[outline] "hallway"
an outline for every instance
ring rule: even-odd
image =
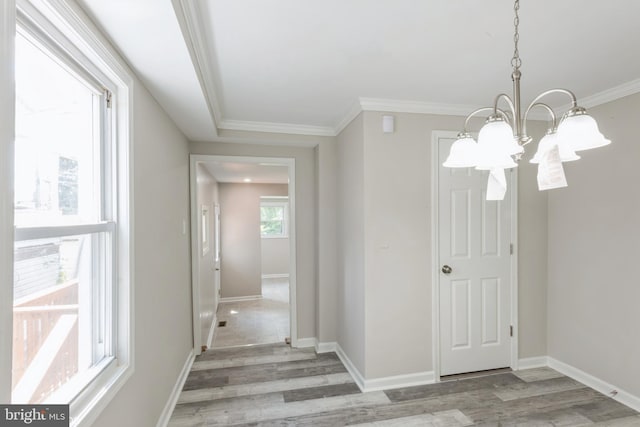
[[[287,278],[274,278],[270,279],[263,279],[262,286],[263,298],[254,300],[231,302],[221,302],[218,309],[217,320],[218,324],[214,333],[213,348],[219,348],[257,344],[284,343],[286,338],[290,336],[289,313],[289,284]],[[226,322],[226,326],[221,327],[219,322]]]

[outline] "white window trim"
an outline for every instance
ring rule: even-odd
[[[278,235],[263,235],[261,232],[261,239],[289,239],[289,201],[288,197],[264,196],[260,198],[260,207],[283,207],[284,211],[283,228],[283,233]]]
[[[101,371],[96,379],[71,402],[72,426],[88,426],[93,424],[103,410],[132,375],[134,368],[134,335],[133,300],[134,266],[132,162],[133,144],[131,140],[133,121],[133,74],[77,4],[63,0],[34,1],[26,0],[16,0],[17,8],[37,21],[44,31],[59,40],[59,35],[65,37],[60,46],[74,57],[83,57],[88,60],[90,72],[113,83],[115,87],[108,87],[117,102],[113,109],[117,116],[117,126],[114,130],[117,140],[115,160],[118,164],[117,173],[117,207],[117,257],[115,261],[118,267],[116,313],[112,327],[118,331],[115,344],[115,357],[94,368]],[[7,130],[0,137],[0,163],[4,172],[0,177],[0,187],[7,203],[1,203],[2,208],[10,212],[2,212],[1,218],[7,218],[0,226],[1,241],[5,242],[0,249],[0,261],[3,283],[12,283],[13,247],[13,200],[8,200],[12,194],[13,185],[13,127],[7,126]],[[2,26],[2,47],[10,58],[2,58],[0,72],[0,91],[3,95],[0,104],[0,111],[5,119],[15,116],[15,90],[13,81],[14,55],[13,37],[16,20],[14,2],[10,0],[0,0],[0,22]],[[11,344],[7,351],[0,353],[0,401],[10,401],[11,375],[10,368]],[[3,305],[1,309],[0,325],[2,329],[11,331],[12,311]],[[3,291],[1,301],[12,302],[12,290]],[[5,342],[11,342],[11,334],[1,334],[5,337],[0,348],[7,349]]]
[[[0,126],[0,210],[0,276],[0,283],[4,284],[13,283],[13,232],[14,214],[13,210],[14,150],[14,126]],[[14,48],[15,20],[15,0],[0,0],[0,56],[0,112],[0,116],[7,124],[15,122]],[[13,287],[2,285],[0,289],[0,328],[3,332],[0,336],[0,402],[10,402],[11,396],[12,331],[13,299]]]

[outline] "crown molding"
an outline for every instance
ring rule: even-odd
[[[334,136],[336,136],[342,132],[359,114],[363,112],[362,106],[359,100],[354,102],[352,106],[348,111],[343,117],[334,129]]]
[[[215,82],[216,73],[214,73],[208,60],[208,53],[213,52],[206,42],[204,27],[201,22],[201,12],[195,1],[191,0],[172,0],[174,10],[188,50],[206,102],[214,125],[214,131],[217,134],[218,125],[222,122],[222,115],[218,100],[218,93]]]
[[[375,98],[359,98],[360,105],[363,111],[378,111],[387,112],[410,113],[465,116],[481,106],[469,105],[434,103],[420,101],[402,100]]]
[[[245,131],[292,134],[299,135],[322,136],[335,136],[336,134],[333,127],[318,126],[310,125],[303,125],[284,123],[249,121],[223,119],[219,124],[219,129]]]
[[[579,101],[579,105],[586,108],[589,108],[597,106],[631,95],[635,94],[640,92],[640,79],[636,79],[631,81],[630,81],[614,87],[580,99]]]

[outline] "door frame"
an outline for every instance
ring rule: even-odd
[[[200,162],[208,162],[261,163],[279,164],[288,168],[289,179],[288,192],[290,213],[289,222],[289,246],[290,251],[289,268],[289,300],[291,347],[298,347],[296,296],[296,243],[295,164],[295,158],[254,157],[225,155],[204,155],[190,154],[190,185],[191,231],[191,272],[193,340],[194,352],[196,356],[202,353],[198,339],[201,335],[199,295],[200,295],[199,270],[200,266],[199,247],[198,219],[197,180],[197,170],[196,165]]]
[[[432,268],[432,329],[433,369],[435,382],[440,382],[440,311],[439,304],[440,294],[439,225],[439,157],[439,139],[456,139],[458,132],[454,131],[433,131],[431,141],[431,214],[432,254],[431,258]],[[511,199],[511,241],[513,245],[513,253],[510,258],[510,285],[511,289],[510,306],[510,323],[513,327],[514,333],[510,345],[511,354],[510,359],[510,369],[518,370],[518,267],[518,199],[518,171],[515,167],[509,175],[508,183]]]

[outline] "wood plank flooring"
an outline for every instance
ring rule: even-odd
[[[169,424],[173,427],[198,426],[382,426],[434,426],[445,427],[470,426],[640,426],[640,414],[629,408],[583,385],[548,368],[544,368],[461,379],[429,385],[375,392],[361,393],[335,353],[316,354],[312,349],[293,349],[283,343],[245,347],[213,349],[198,357],[187,380]]]

